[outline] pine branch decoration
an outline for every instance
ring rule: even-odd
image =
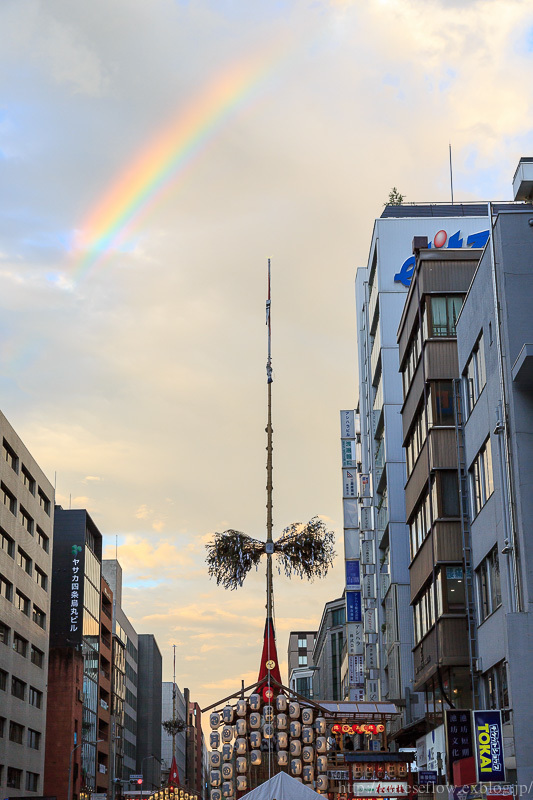
[[[246,534],[231,529],[221,533],[215,533],[214,540],[206,545],[208,554],[206,558],[209,576],[216,579],[217,585],[221,584],[227,589],[234,590],[242,585],[247,574],[253,566],[257,566],[265,550],[264,542],[253,539]]]

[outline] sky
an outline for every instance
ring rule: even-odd
[[[520,156],[533,156],[533,5],[530,0],[107,0],[1,0],[0,19],[0,407],[55,486],[58,504],[87,509],[104,535],[106,558],[117,555],[124,572],[123,607],[139,633],[154,633],[163,655],[163,679],[172,680],[172,645],[176,645],[176,680],[203,708],[257,678],[265,614],[264,566],[249,575],[242,589],[229,593],[207,578],[205,546],[215,532],[232,528],[266,538],[266,326],[267,258],[272,263],[272,316],[275,539],[290,524],[319,515],[336,534],[338,554],[342,555],[342,498],[339,410],[356,404],[355,271],[367,261],[373,224],[394,185],[410,201],[450,201],[449,146],[451,142],[455,201],[512,199],[512,177]],[[275,574],[277,645],[285,681],[288,631],[317,629],[325,602],[343,594],[343,568],[340,557],[326,579],[310,584]]]

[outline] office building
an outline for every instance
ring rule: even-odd
[[[315,631],[300,631],[298,632],[290,632],[289,636],[288,651],[288,664],[289,688],[295,691],[303,697],[313,698],[313,683],[312,678],[314,669],[313,654],[317,632]]]
[[[5,797],[44,795],[44,776],[48,662],[49,652],[50,596],[52,564],[54,489],[4,415],[0,411],[0,438],[2,445],[0,464],[0,652],[0,790]]]
[[[346,612],[345,599],[342,597],[325,604],[319,628],[316,637],[313,655],[313,661],[315,668],[313,672],[313,699],[318,702],[323,701],[343,700],[341,676],[341,666],[343,650],[345,643],[345,630]]]
[[[175,719],[187,724],[187,713],[184,695],[175,682],[162,682],[162,722],[170,721]],[[185,786],[186,770],[186,734],[185,728],[175,735],[175,753],[180,784]],[[162,773],[163,782],[166,782],[171,767],[173,754],[173,737],[162,728],[161,745]]]
[[[138,674],[139,678],[137,696],[137,773],[142,774],[144,778],[143,789],[158,789],[161,785],[161,760],[162,700],[161,690],[162,680],[162,657],[155,638],[152,634],[138,634]]]

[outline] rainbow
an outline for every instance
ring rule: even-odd
[[[239,110],[258,89],[280,60],[277,49],[233,65],[223,72],[168,125],[154,137],[115,181],[97,203],[79,228],[74,247],[75,258],[72,278],[76,281],[85,276],[94,265],[123,243],[126,237],[175,184],[177,180],[197,157],[229,118]]]

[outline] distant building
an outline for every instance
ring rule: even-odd
[[[314,668],[313,675],[313,699],[317,701],[329,701],[342,700],[341,666],[345,641],[345,629],[346,611],[345,600],[343,597],[326,603],[323,612],[321,622],[316,637],[313,655]]]
[[[50,599],[52,560],[54,489],[4,415],[0,411],[0,438],[2,449],[0,464],[0,621],[0,765],[0,790],[2,797],[44,795],[45,745],[49,649]]]
[[[162,676],[162,656],[155,638],[152,634],[138,634],[138,673],[139,679],[137,695],[137,773],[144,776],[143,790],[158,789],[161,785],[161,743],[162,717],[162,698],[161,694]]]
[[[204,771],[205,755],[204,757],[205,747],[204,738],[202,730],[201,709],[197,703],[189,699],[189,692],[187,688],[185,691],[185,698],[188,705],[188,725],[186,730],[187,752],[187,778],[189,789],[199,797],[205,797],[206,777]]]
[[[289,633],[288,654],[288,663],[289,687],[304,697],[313,698],[313,654],[317,633],[316,631],[301,631]]]
[[[176,719],[187,725],[187,714],[184,696],[177,684],[170,682],[162,682],[162,722],[172,720],[174,711]],[[180,783],[185,786],[186,770],[186,732],[185,728],[175,736],[176,759]],[[163,781],[168,780],[168,774],[170,770],[172,761],[172,736],[161,727],[161,753]]]

